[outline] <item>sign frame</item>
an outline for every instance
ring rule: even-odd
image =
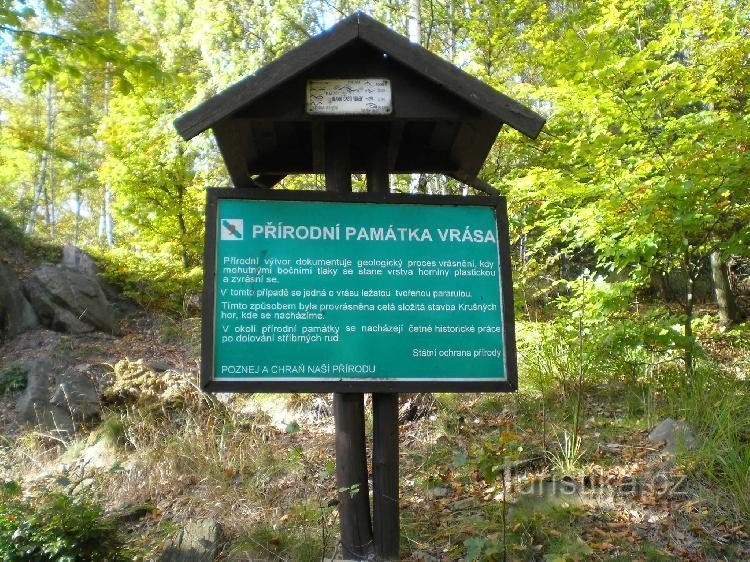
[[[518,387],[517,353],[515,336],[513,291],[510,254],[509,229],[506,199],[501,196],[481,196],[473,197],[399,194],[347,193],[315,191],[215,188],[208,188],[206,195],[206,211],[202,308],[200,385],[204,391],[238,393],[272,392],[285,393],[402,393],[425,392],[515,392]],[[394,380],[383,379],[361,380],[336,379],[333,375],[330,380],[283,380],[243,381],[215,379],[213,375],[217,258],[217,223],[220,199],[241,199],[246,200],[346,203],[368,203],[394,205],[480,206],[493,208],[497,220],[499,273],[502,323],[502,344],[506,380],[442,380],[438,379]]]

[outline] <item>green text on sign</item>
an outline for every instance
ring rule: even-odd
[[[503,345],[503,321],[496,210],[488,206],[355,203],[222,199],[217,200],[213,372],[215,381],[384,380],[507,381]]]

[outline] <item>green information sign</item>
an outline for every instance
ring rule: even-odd
[[[210,190],[207,235],[206,304],[204,314],[203,384],[213,390],[390,391],[482,389],[510,390],[516,387],[515,352],[504,202],[500,198],[408,197],[334,196],[312,192],[240,192],[236,190]]]

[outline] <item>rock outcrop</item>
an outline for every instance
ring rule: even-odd
[[[176,537],[168,542],[160,561],[165,562],[212,562],[218,553],[220,543],[222,536],[222,529],[218,522],[212,519],[190,520],[178,533]]]
[[[85,276],[93,278],[97,278],[100,272],[98,267],[92,258],[85,252],[76,246],[70,245],[64,245],[62,253],[61,265],[77,272]]]
[[[669,453],[675,453],[679,447],[683,447],[687,450],[692,450],[696,448],[698,443],[695,436],[687,422],[675,420],[671,418],[667,418],[652,429],[648,437],[649,441],[656,443],[665,442],[664,452]]]
[[[98,393],[89,375],[90,365],[86,364],[80,364],[69,369],[57,376],[55,381],[56,385],[55,391],[50,401],[54,405],[67,409],[75,421],[80,422],[98,418],[101,414]]]
[[[53,330],[71,333],[87,333],[96,329],[109,333],[116,333],[118,329],[112,306],[106,297],[97,279],[69,268],[45,263],[36,268],[25,282],[24,287],[41,324]]]
[[[38,324],[36,315],[31,305],[23,294],[21,284],[14,270],[5,263],[0,262],[0,341],[14,336],[24,331],[35,328]]]
[[[17,399],[16,408],[20,420],[28,424],[38,426],[44,430],[62,433],[73,433],[74,422],[84,422],[100,417],[99,397],[94,384],[89,375],[90,365],[80,364],[63,371],[56,369],[50,358],[41,358],[23,363],[20,367],[27,372],[27,384],[25,390]],[[51,399],[50,396],[50,381],[54,375],[55,382]]]
[[[49,397],[49,386],[50,376],[54,368],[52,362],[46,359],[39,359],[25,363],[23,367],[27,373],[27,387],[16,401],[16,409],[20,420],[31,425],[37,426],[46,431],[62,434],[72,433],[74,428],[72,418],[68,409],[51,403]]]
[[[64,245],[62,253],[61,265],[92,279],[96,279],[108,300],[116,307],[122,297],[116,288],[104,279],[98,266],[94,260],[89,254],[77,247],[72,245]]]

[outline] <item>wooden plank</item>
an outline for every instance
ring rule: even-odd
[[[452,147],[460,127],[460,123],[445,121],[437,121],[430,140],[430,146],[435,150],[439,152],[448,152]]]
[[[352,189],[350,149],[350,131],[348,126],[344,124],[329,124],[325,131],[325,174],[326,190],[341,193],[351,193]]]
[[[387,152],[387,170],[392,171],[394,170],[399,153],[400,146],[405,124],[403,120],[397,120],[392,122],[389,133]]]
[[[255,187],[250,179],[247,166],[248,159],[253,159],[256,155],[253,144],[249,138],[251,132],[248,125],[243,120],[229,119],[218,123],[212,128],[221,154],[233,184],[237,188],[250,188]]]
[[[398,157],[393,170],[394,173],[438,173],[449,174],[458,171],[460,168],[459,162],[455,161],[448,152],[439,152],[428,146],[422,145],[412,145],[406,142],[402,142]]]
[[[376,193],[385,194],[390,193],[390,187],[388,170],[387,165],[387,147],[385,142],[378,142],[373,145],[370,156],[369,164],[366,173],[367,191],[370,193]]]
[[[272,121],[252,121],[252,136],[255,148],[258,154],[257,160],[262,161],[267,154],[272,154],[276,152],[279,145],[276,129],[276,124]]]
[[[371,554],[373,544],[369,504],[369,489],[367,473],[367,462],[365,442],[364,396],[358,393],[349,394],[335,393],[334,401],[336,476],[339,504],[338,508],[340,521],[341,541],[343,549],[343,558],[356,560],[365,559]]]
[[[501,196],[501,193],[495,188],[486,182],[478,178],[473,178],[465,176],[459,172],[460,173],[449,174],[449,176],[464,184],[465,184],[491,196]]]
[[[400,526],[399,494],[399,440],[398,417],[398,393],[374,393],[373,399],[373,535],[377,560],[384,561],[392,561],[399,560]]]
[[[365,432],[364,397],[361,393],[334,393],[334,402],[336,480],[339,493],[339,513],[343,558],[357,560],[367,558],[373,553]],[[343,126],[327,128],[325,142],[326,178],[326,190],[337,194],[350,193],[352,189],[349,155],[349,129]]]
[[[487,156],[502,126],[502,122],[497,121],[490,116],[472,121],[468,121],[461,124],[450,151],[451,159],[455,162],[460,164],[460,168],[456,170],[466,177],[476,177],[484,163]]]
[[[312,171],[315,173],[323,173],[325,169],[325,126],[324,121],[313,121],[311,134],[312,148]]]
[[[311,173],[311,161],[309,153],[295,152],[289,152],[286,159],[284,153],[280,151],[273,158],[266,159],[261,163],[248,166],[248,173],[255,175],[280,175],[303,174]]]
[[[270,189],[272,188],[287,176],[283,174],[262,174],[253,178],[254,183],[260,187],[266,189]]]
[[[357,115],[357,120],[370,121],[383,121],[393,119],[437,119],[456,120],[476,118],[483,111],[442,87],[436,87],[433,82],[392,58],[383,58],[383,51],[361,41],[354,41],[335,53],[310,66],[301,74],[286,81],[283,85],[239,108],[232,115],[245,118],[279,121],[292,121],[322,119],[351,118],[351,116],[318,116],[308,115],[305,110],[305,100],[307,80],[314,79],[367,78],[379,77],[390,79],[394,102],[393,113],[389,115]]]

